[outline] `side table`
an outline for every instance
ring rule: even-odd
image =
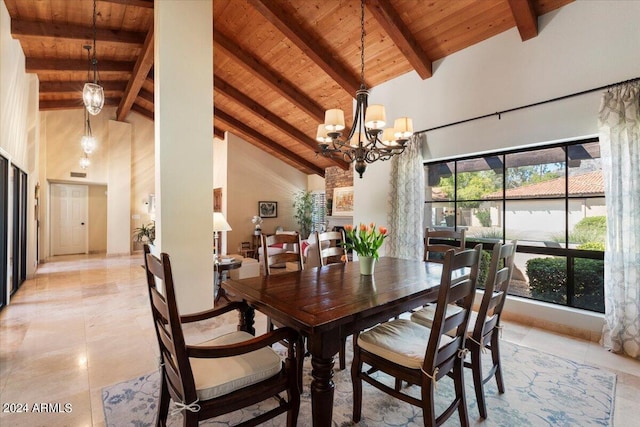
[[[229,262],[218,262],[214,263],[214,269],[216,281],[215,286],[214,293],[215,295],[214,304],[218,302],[222,298],[226,299],[229,303],[231,301],[226,294],[226,291],[221,286],[224,271],[227,271],[240,268],[242,264],[242,260],[236,260]]]

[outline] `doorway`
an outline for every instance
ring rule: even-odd
[[[51,184],[51,255],[88,254],[88,185],[61,184]]]

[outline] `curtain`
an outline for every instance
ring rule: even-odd
[[[622,353],[640,360],[640,82],[622,84],[612,88],[603,95],[599,116],[599,130],[602,166],[605,183],[605,191],[607,210],[607,233],[604,274],[605,302],[605,322],[601,343],[615,353]]]
[[[425,188],[424,169],[422,154],[422,145],[426,140],[426,136],[422,133],[411,137],[402,155],[392,157],[391,188],[389,199],[390,208],[388,221],[390,234],[387,240],[387,256],[408,259],[422,259],[423,249]]]

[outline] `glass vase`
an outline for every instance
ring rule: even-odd
[[[361,275],[366,275],[370,276],[374,274],[375,263],[376,261],[375,257],[369,256],[359,256],[358,258],[360,267],[360,271]]]

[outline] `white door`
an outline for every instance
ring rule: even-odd
[[[51,255],[57,255],[78,254],[87,253],[88,241],[88,186],[84,185],[56,184],[51,184]]]

